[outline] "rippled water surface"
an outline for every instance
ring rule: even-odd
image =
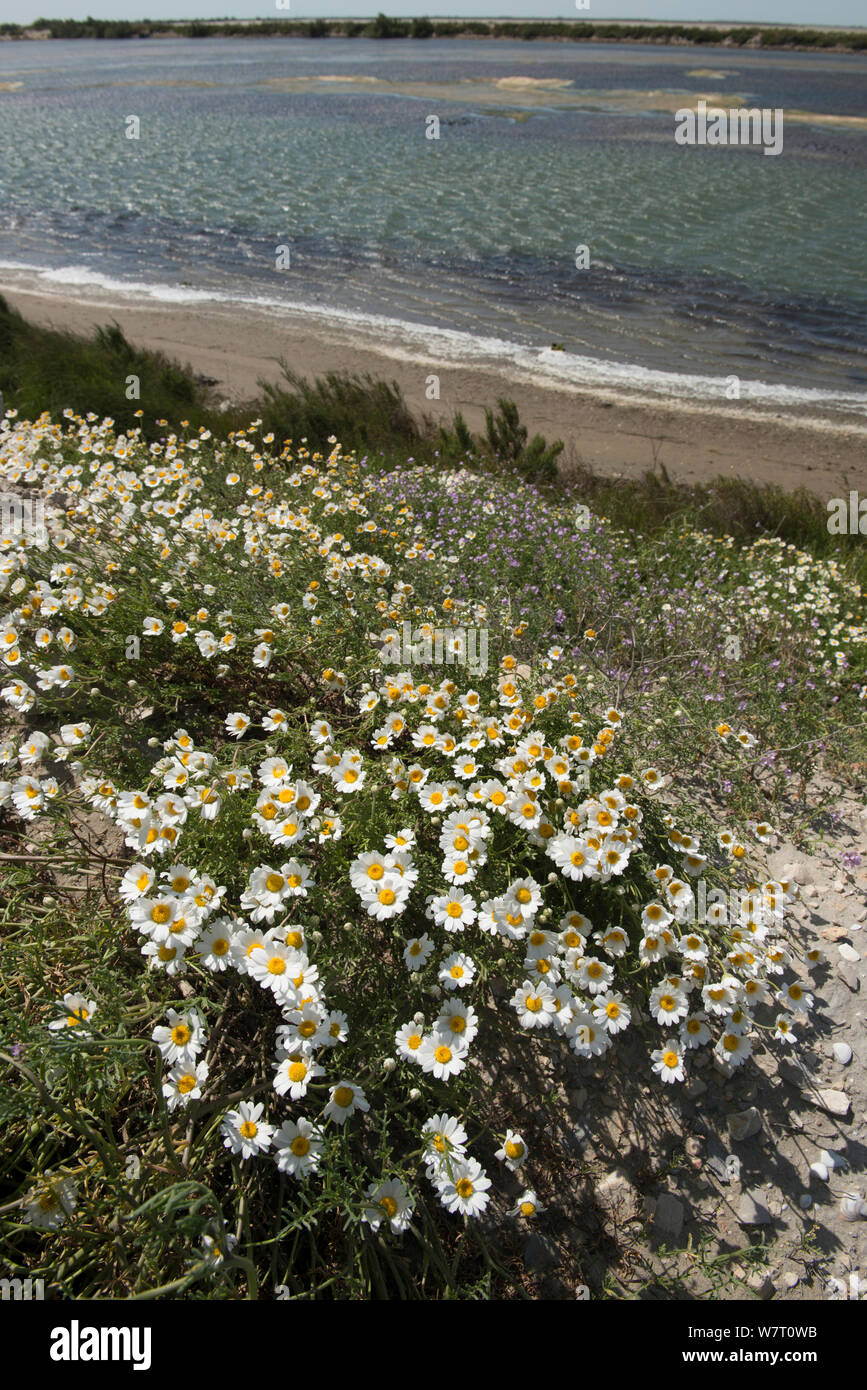
[[[249,39],[0,43],[0,259],[5,282],[27,267],[53,289],[97,286],[178,302],[240,298],[298,306],[370,327],[384,317],[390,334],[419,346],[429,325],[458,357],[510,357],[575,382],[638,383],[699,395],[718,394],[733,373],[761,400],[833,400],[857,410],[867,404],[867,279],[864,268],[867,173],[867,55],[777,54],[698,48],[470,41],[396,42]],[[712,105],[782,108],[784,151],[769,157],[758,147],[685,147],[674,142],[676,108],[704,93]],[[140,139],[125,138],[130,115],[140,118]],[[587,246],[588,268],[575,267],[577,247]],[[426,139],[432,115],[439,120],[439,139]]]

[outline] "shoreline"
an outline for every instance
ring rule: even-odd
[[[846,495],[852,487],[867,494],[867,422],[813,417],[805,410],[748,407],[742,400],[709,405],[694,401],[642,396],[618,390],[546,381],[498,365],[449,360],[447,355],[413,350],[310,315],[243,304],[172,305],[150,302],[133,303],[106,293],[81,296],[34,291],[5,281],[0,271],[0,294],[26,319],[38,325],[89,337],[97,327],[116,321],[132,345],[158,351],[214,381],[214,395],[234,403],[253,403],[262,392],[258,381],[281,382],[281,357],[296,374],[311,379],[334,372],[396,380],[415,418],[449,425],[459,410],[474,433],[484,433],[486,408],[494,408],[499,396],[513,400],[529,433],[565,441],[562,466],[579,461],[603,477],[639,477],[660,463],[677,482],[698,483],[722,476],[775,484],[792,491],[802,485],[824,499]],[[439,399],[427,399],[428,377],[439,376]],[[146,382],[142,382],[141,408],[147,409]]]

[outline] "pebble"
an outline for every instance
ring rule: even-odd
[[[724,1158],[715,1155],[708,1158],[707,1165],[718,1179],[720,1182],[728,1184],[730,1180],[728,1169]]]
[[[839,1215],[844,1221],[851,1222],[857,1221],[861,1217],[867,1215],[867,1205],[862,1197],[856,1193],[847,1193],[841,1198]]]
[[[762,1117],[757,1107],[753,1106],[742,1112],[733,1112],[727,1116],[727,1124],[729,1135],[733,1141],[741,1141],[751,1138],[762,1129]]]
[[[833,1054],[836,1060],[843,1065],[847,1065],[852,1060],[852,1049],[847,1043],[841,1042],[833,1043]]]
[[[824,1165],[827,1169],[848,1169],[849,1165],[844,1155],[835,1150],[823,1149],[820,1154],[819,1159],[820,1164]]]
[[[828,1166],[820,1162],[813,1162],[810,1166],[810,1173],[824,1182],[828,1181],[830,1176]]]
[[[628,1176],[622,1168],[616,1168],[596,1185],[596,1195],[598,1203],[609,1211],[615,1211],[623,1204],[633,1198],[635,1194]]]
[[[843,1092],[833,1089],[823,1089],[818,1092],[818,1100],[822,1107],[829,1113],[836,1116],[845,1117],[850,1111],[850,1100]]]
[[[800,1276],[794,1271],[785,1271],[782,1276],[782,1282],[785,1287],[789,1289],[794,1289],[799,1282]]]
[[[737,1219],[741,1225],[762,1225],[771,1223],[771,1217],[760,1194],[755,1195],[750,1192],[744,1192],[741,1197],[737,1210]]]
[[[854,968],[851,964],[846,963],[837,966],[836,973],[837,977],[844,983],[851,992],[855,993],[859,992],[860,986],[860,980]]]
[[[770,1276],[757,1271],[748,1277],[748,1286],[753,1289],[758,1299],[765,1301],[772,1299],[776,1291],[774,1284]]]
[[[653,1221],[655,1226],[661,1234],[674,1238],[679,1236],[683,1228],[685,1217],[685,1209],[683,1203],[671,1193],[662,1193],[656,1202]]]
[[[736,1155],[729,1155],[726,1160],[726,1170],[728,1179],[731,1183],[738,1184],[741,1180],[741,1161]]]
[[[858,962],[861,958],[860,953],[851,946],[845,943],[838,948],[840,957],[849,962]]]
[[[804,1210],[809,1209],[813,1203],[813,1198],[809,1192],[803,1192],[799,1198],[799,1206]]]

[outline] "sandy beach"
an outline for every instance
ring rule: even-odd
[[[85,297],[23,289],[0,280],[0,293],[31,322],[89,336],[97,326],[115,321],[133,344],[157,350],[215,381],[217,395],[234,402],[253,400],[259,393],[259,382],[281,380],[281,358],[293,371],[310,378],[333,371],[372,375],[396,381],[415,416],[449,424],[459,410],[475,432],[484,428],[484,409],[502,395],[514,400],[529,431],[565,441],[563,464],[578,460],[606,476],[636,476],[660,462],[674,479],[695,482],[720,476],[744,478],[794,489],[802,485],[826,499],[853,488],[867,492],[867,421],[818,419],[791,411],[761,411],[741,401],[722,401],[712,409],[686,401],[649,399],[526,379],[516,372],[451,360],[439,350],[427,356],[342,326],[292,312],[244,305],[136,303],[94,290]],[[439,377],[439,399],[428,399],[430,375]],[[142,404],[146,410],[146,383],[142,384]]]

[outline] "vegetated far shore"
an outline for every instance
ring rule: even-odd
[[[576,19],[566,21],[550,20],[512,21],[399,19],[380,14],[368,21],[325,19],[298,21],[280,19],[215,21],[85,20],[38,19],[31,25],[1,24],[0,38],[46,39],[51,38],[175,38],[254,37],[408,39],[497,39],[590,42],[623,42],[689,46],[716,45],[741,48],[859,51],[867,48],[867,30],[807,26],[733,25],[718,21],[700,25],[628,20],[599,23]]]

